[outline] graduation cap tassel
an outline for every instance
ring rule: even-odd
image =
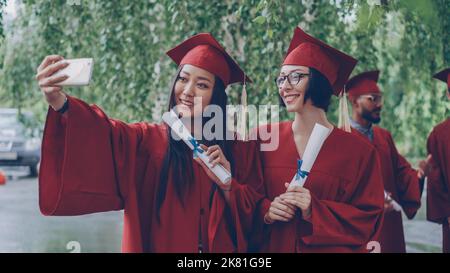
[[[244,74],[244,78],[243,89],[241,95],[241,101],[240,114],[238,124],[238,133],[240,138],[244,141],[248,141],[247,128],[247,102],[246,81],[246,77]]]
[[[347,94],[345,90],[345,85],[344,88],[342,92],[341,93],[339,101],[339,118],[338,127],[342,129],[347,132],[351,132],[350,120],[348,107]]]

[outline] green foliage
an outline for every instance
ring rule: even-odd
[[[359,63],[354,73],[377,68],[382,71],[380,85],[386,96],[382,125],[392,132],[402,152],[415,157],[425,155],[425,140],[432,127],[448,115],[449,103],[444,101],[445,85],[431,78],[432,73],[450,65],[450,39],[448,33],[450,22],[450,0],[392,0],[317,1],[251,0],[201,1],[171,0],[123,1],[93,1],[81,0],[81,5],[70,5],[64,0],[25,0],[19,7],[19,15],[5,32],[5,38],[0,49],[0,105],[31,109],[44,119],[46,107],[34,78],[36,68],[47,54],[60,54],[67,58],[93,57],[95,62],[92,86],[68,89],[68,93],[100,106],[111,116],[130,122],[143,120],[156,121],[166,104],[170,86],[176,67],[165,55],[165,51],[195,33],[212,32],[241,65],[254,82],[248,86],[249,104],[278,104],[278,95],[273,80],[277,74],[294,28],[299,25],[313,35],[359,59]],[[238,103],[241,86],[237,85],[228,89],[232,103]],[[330,119],[337,122],[337,99],[335,99],[329,113]],[[288,118],[287,113],[281,112],[281,118]]]
[[[6,5],[6,0],[0,0],[0,22],[3,22],[3,10]],[[3,25],[4,24],[0,23],[0,38],[1,40],[4,36],[4,32]]]

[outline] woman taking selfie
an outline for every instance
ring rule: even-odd
[[[260,225],[256,241],[260,242],[257,250],[263,252],[365,252],[368,243],[378,229],[383,209],[383,188],[380,171],[375,150],[364,141],[336,127],[328,121],[326,114],[332,95],[338,95],[356,64],[356,60],[296,28],[279,75],[276,79],[281,104],[286,107],[287,111],[294,114],[294,120],[271,125],[263,131],[279,126],[279,149],[262,153],[264,179],[267,196],[261,203],[259,210]],[[303,186],[288,185],[298,170],[298,160],[303,158],[305,148],[316,123],[328,128],[329,133],[323,144]]]
[[[227,85],[245,80],[245,74],[217,41],[209,34],[203,33],[192,37],[166,53],[179,65],[170,94],[169,109],[176,108],[192,135],[201,136],[203,131],[199,126],[191,126],[197,118],[203,126],[209,119],[202,116],[208,105],[218,105],[224,114],[222,120],[223,128],[221,136],[210,141],[203,141],[203,147],[213,165],[220,164],[232,174],[231,183],[223,184],[198,158],[193,161],[193,153],[183,141],[174,139],[167,125],[144,123],[128,124],[108,117],[98,106],[88,104],[76,98],[66,95],[58,84],[68,78],[63,76],[51,76],[68,65],[61,56],[47,56],[39,67],[36,78],[49,106],[43,140],[41,169],[39,180],[40,209],[46,215],[75,215],[124,209],[124,226],[122,251],[129,252],[242,252],[247,250],[246,238],[252,223],[252,213],[261,196],[258,192],[262,189],[262,175],[256,142],[226,141],[226,114],[227,97],[225,90]]]

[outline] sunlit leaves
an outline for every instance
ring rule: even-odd
[[[299,25],[313,35],[359,59],[355,74],[370,69],[381,69],[380,85],[386,96],[382,124],[392,132],[400,150],[411,156],[420,156],[425,153],[424,142],[431,128],[448,114],[449,104],[444,101],[445,85],[431,78],[432,74],[443,67],[450,66],[450,38],[448,32],[450,25],[450,0],[423,0],[304,0],[300,1],[268,0],[236,0],[214,1],[175,0],[125,1],[81,1],[81,5],[68,5],[65,0],[24,0],[18,17],[6,32],[0,51],[0,100],[2,105],[25,107],[39,113],[43,121],[46,106],[33,78],[37,66],[45,55],[57,53],[69,58],[91,57],[95,59],[93,81],[90,87],[67,89],[68,93],[101,106],[109,115],[129,122],[143,120],[156,121],[165,105],[176,67],[165,54],[167,50],[191,35],[201,32],[212,32],[241,65],[254,82],[247,86],[249,104],[278,104],[278,92],[273,80],[277,75],[294,28]],[[239,101],[241,85],[229,87],[228,93],[232,104]],[[336,121],[337,100],[335,98],[328,114],[332,121]],[[0,11],[3,6],[6,0],[0,0]],[[282,111],[281,118],[287,118],[288,114]]]

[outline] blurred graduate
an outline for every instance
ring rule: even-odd
[[[378,124],[381,120],[381,113],[383,105],[383,94],[378,86],[379,70],[374,71],[368,71],[357,75],[350,79],[346,86],[347,93],[352,106],[352,117],[350,120],[352,132],[364,138],[372,143],[379,155],[385,194],[384,218],[382,228],[378,240],[381,246],[381,252],[388,253],[402,253],[406,252],[401,211],[402,209],[405,213],[409,220],[414,217],[421,205],[420,201],[424,183],[426,164],[424,161],[421,170],[414,170],[404,157],[398,152],[393,139],[389,131],[373,124]]]
[[[427,180],[427,220],[438,223],[442,225],[443,237],[443,253],[450,253],[450,173],[450,118],[447,117],[447,119],[434,127],[428,138],[427,147],[428,152],[431,156],[432,167]],[[450,68],[447,68],[434,75],[435,78],[447,83],[447,99],[450,99]]]

